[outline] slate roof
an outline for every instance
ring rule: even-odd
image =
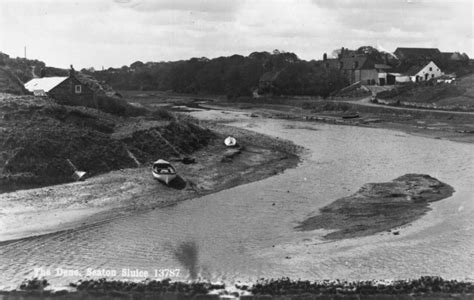
[[[441,53],[445,59],[460,61],[464,60],[468,60],[469,58],[464,56],[464,55],[458,52],[443,52]]]
[[[415,75],[422,70],[425,66],[417,65],[413,65],[415,66],[411,66],[405,73],[407,75],[413,76]]]
[[[441,55],[441,53],[438,48],[408,48],[400,47],[396,49],[394,53],[399,59],[404,58],[410,57],[419,58],[431,58],[436,57]]]
[[[324,62],[330,68],[346,70],[354,70],[369,69],[373,69],[374,65],[367,57],[362,56],[358,56],[356,57],[343,57],[339,59],[329,59]],[[342,68],[341,66],[342,63]]]
[[[29,91],[32,92],[36,91],[41,90],[45,92],[48,92],[68,78],[69,77],[45,77],[43,78],[35,78],[31,80],[25,84],[25,88]]]

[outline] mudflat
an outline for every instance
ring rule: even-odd
[[[412,222],[430,210],[429,203],[450,197],[454,191],[452,187],[428,175],[416,174],[407,174],[397,178],[390,182],[378,183],[368,183],[362,186],[357,192],[350,196],[341,198],[320,209],[321,214],[308,218],[295,228],[302,230],[308,230],[323,229],[336,230],[324,236],[328,239],[339,239],[370,235],[375,233],[392,229]]]

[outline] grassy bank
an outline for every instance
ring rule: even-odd
[[[69,159],[78,169],[86,172],[90,176],[125,168],[136,167],[138,163],[145,164],[159,158],[167,159],[182,154],[188,154],[208,144],[210,140],[216,136],[209,131],[197,125],[190,119],[181,119],[164,110],[144,111],[139,117],[133,110],[133,116],[129,116],[121,109],[119,115],[105,112],[91,108],[59,105],[47,99],[30,96],[14,96],[3,94],[0,98],[0,110],[2,115],[0,121],[0,140],[2,140],[0,158],[0,181],[1,191],[63,183],[73,181],[74,170],[67,161]],[[122,103],[109,102],[108,107],[124,108]]]
[[[436,83],[433,81],[418,83],[413,83],[398,87],[392,90],[379,93],[377,97],[394,104],[412,107],[422,107],[452,110],[467,111],[474,111],[474,74],[469,74],[456,80],[451,83]]]

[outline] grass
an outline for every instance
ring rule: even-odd
[[[439,83],[437,84],[433,81],[414,84],[409,84],[401,86],[389,91],[380,92],[377,96],[382,99],[408,106],[427,105],[441,109],[460,110],[474,110],[474,74],[470,74],[458,79],[458,80],[451,84],[443,83]]]

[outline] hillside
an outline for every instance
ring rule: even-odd
[[[432,82],[427,82],[402,86],[390,91],[382,92],[377,95],[378,98],[385,100],[391,103],[398,103],[401,105],[430,107],[435,108],[459,110],[474,110],[474,74],[471,73],[460,78],[451,84],[446,83],[436,84]]]
[[[207,144],[214,135],[209,131],[198,126],[189,120],[182,120],[165,111],[148,112],[141,117],[132,117],[112,115],[90,108],[59,105],[48,99],[30,96],[14,96],[0,93],[0,150],[0,186],[11,189],[54,184],[72,181],[73,170],[66,160],[69,159],[81,170],[93,175],[119,169],[137,166],[136,160],[142,163],[150,162],[159,157],[167,159],[177,155],[176,150],[184,154],[192,152]]]
[[[25,89],[22,83],[9,69],[4,67],[0,67],[0,92],[8,93],[18,95],[22,95],[26,93]]]

